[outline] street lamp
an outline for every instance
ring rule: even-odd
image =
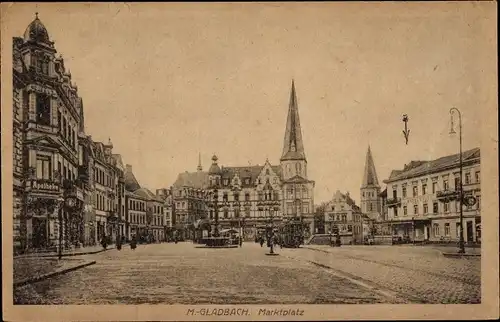
[[[459,248],[458,253],[465,253],[464,241],[463,230],[463,193],[462,174],[463,170],[462,149],[462,127],[461,112],[457,108],[453,107],[450,109],[451,121],[451,127],[450,134],[456,134],[453,124],[453,115],[455,111],[458,115],[459,119],[459,161],[460,171],[459,194],[460,216],[460,225],[459,244]]]
[[[214,237],[219,237],[219,233],[218,226],[219,222],[218,205],[218,193],[217,189],[214,189],[213,192],[213,199],[215,222],[214,233]]]

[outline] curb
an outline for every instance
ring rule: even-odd
[[[115,246],[105,249],[101,249],[96,251],[92,251],[76,253],[64,253],[63,252],[62,257],[68,257],[86,255],[95,254],[107,251],[114,249],[116,249],[116,246]],[[34,254],[26,254],[28,255],[24,255],[14,256],[14,259],[19,258],[48,258],[53,257],[51,258],[56,258],[59,256],[56,254],[38,254],[40,255]]]
[[[481,254],[463,253],[450,253],[442,252],[442,254],[444,257],[451,258],[460,258],[477,257],[481,257]]]
[[[96,264],[96,261],[91,261],[85,263],[68,268],[57,271],[50,273],[34,277],[29,278],[19,281],[13,283],[14,287],[17,287],[35,283],[49,278],[67,273],[72,271],[92,265]]]

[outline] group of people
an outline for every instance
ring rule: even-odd
[[[123,237],[118,237],[116,241],[116,246],[117,250],[121,250],[122,246],[122,245],[124,242],[125,237],[121,236]],[[137,239],[136,235],[133,235],[131,240],[130,242],[130,246],[132,250],[135,250],[137,247]],[[104,236],[101,239],[101,245],[106,251],[108,244],[108,238],[106,235],[102,235]]]

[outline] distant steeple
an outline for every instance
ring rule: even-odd
[[[379,187],[378,179],[377,176],[371,151],[370,146],[368,146],[368,150],[366,155],[366,159],[364,173],[362,185],[361,187],[368,187],[372,186]]]
[[[197,168],[197,171],[202,171],[201,158],[201,153],[199,153],[199,160]]]
[[[303,145],[301,129],[298,110],[297,98],[295,89],[294,80],[292,80],[292,84],[290,98],[286,127],[285,132],[283,152],[282,154],[281,161],[288,160],[304,160],[306,159]]]

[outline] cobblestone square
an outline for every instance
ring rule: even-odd
[[[127,247],[119,251],[115,249],[102,253],[82,256],[82,258],[96,260],[97,264],[34,284],[17,288],[14,295],[16,304],[257,304],[261,303],[288,304],[298,303],[315,304],[406,303],[410,302],[431,303],[478,303],[480,298],[479,286],[480,260],[444,259],[437,250],[406,247],[351,247],[331,248],[318,246],[296,249],[278,249],[279,256],[266,256],[267,249],[254,243],[244,243],[243,248],[225,249],[209,249],[197,248],[190,242],[175,244],[168,243],[139,246],[135,251]],[[349,273],[349,279],[338,273]],[[387,296],[384,291],[394,295]]]

